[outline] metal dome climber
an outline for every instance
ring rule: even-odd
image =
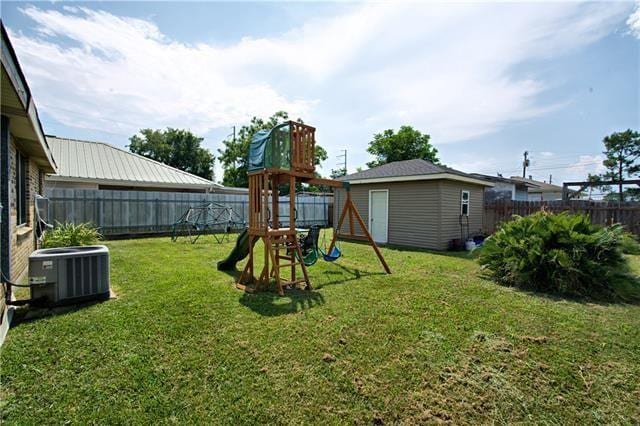
[[[211,202],[199,205],[190,206],[184,214],[174,223],[172,233],[172,241],[176,241],[181,236],[188,237],[193,245],[201,235],[208,233],[213,233],[215,239],[219,243],[229,239],[229,234],[246,226],[246,222],[235,212],[233,208],[223,204],[215,202]],[[223,231],[221,237],[214,231]]]

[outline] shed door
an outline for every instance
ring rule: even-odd
[[[371,190],[369,193],[369,229],[373,239],[379,243],[387,243],[388,237],[388,190]]]

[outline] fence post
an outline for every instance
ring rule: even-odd
[[[103,232],[102,228],[104,223],[104,202],[103,198],[99,192],[98,195],[98,199],[97,197],[98,207],[98,221],[97,225],[99,229]]]
[[[160,231],[159,226],[159,200],[156,196],[154,204],[154,208],[155,222],[154,220],[155,225],[155,229],[156,231]]]

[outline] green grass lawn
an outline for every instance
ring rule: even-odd
[[[156,423],[202,422],[223,423],[406,423],[451,422],[640,423],[640,305],[608,304],[556,299],[501,287],[479,277],[477,263],[463,255],[382,249],[394,274],[385,276],[370,246],[343,243],[344,257],[332,264],[321,262],[310,268],[314,291],[293,291],[283,298],[271,293],[252,295],[235,290],[232,277],[216,270],[215,263],[229,252],[234,242],[219,245],[204,237],[195,245],[160,238],[107,242],[111,250],[111,280],[118,299],[19,324],[11,330],[2,349],[2,420],[13,424],[64,423]],[[634,269],[640,271],[640,257],[631,258]]]

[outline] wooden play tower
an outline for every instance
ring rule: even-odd
[[[338,224],[329,248],[330,253],[339,238],[366,240],[370,243],[387,273],[391,273],[389,268],[379,249],[373,240],[358,211],[351,200],[348,182],[317,178],[315,174],[315,128],[298,122],[288,121],[269,130],[259,132],[253,137],[250,148],[248,171],[249,185],[249,258],[237,282],[237,287],[250,292],[267,289],[273,277],[278,293],[283,296],[285,288],[292,286],[300,286],[311,290],[311,285],[298,240],[295,219],[295,193],[296,183],[316,184],[345,189],[347,195]],[[289,188],[288,207],[288,214],[280,216],[279,185],[288,184]],[[257,270],[254,244],[258,239],[262,239],[264,252],[262,269]],[[349,218],[349,233],[340,233],[345,217]],[[354,231],[354,219],[358,222],[365,235],[356,235]],[[282,227],[280,220],[287,218],[288,227]]]

